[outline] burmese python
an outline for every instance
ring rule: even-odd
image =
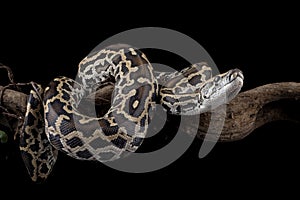
[[[212,69],[205,63],[197,63],[179,72],[160,72],[154,71],[146,56],[139,50],[129,46],[120,44],[110,46],[90,54],[80,62],[76,81],[66,77],[59,77],[54,79],[45,90],[38,84],[33,85],[35,89],[30,92],[20,142],[20,151],[32,181],[42,181],[47,178],[57,158],[57,149],[74,158],[84,160],[112,161],[121,157],[124,152],[134,152],[141,145],[151,119],[156,103],[160,103],[168,112],[173,114],[188,115],[199,114],[229,101],[239,92],[243,84],[243,76],[241,70],[235,69],[212,77]],[[81,100],[102,85],[109,83],[114,83],[114,89],[111,99],[111,107],[103,117],[93,117],[82,114],[79,109]],[[224,98],[224,94],[227,100],[226,102],[219,100]]]

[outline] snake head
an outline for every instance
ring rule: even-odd
[[[238,69],[232,69],[225,73],[217,75],[213,77],[204,83],[200,89],[199,96],[201,107],[200,105],[201,112],[205,112],[215,108],[232,100],[239,92],[243,84],[244,77],[242,71]]]

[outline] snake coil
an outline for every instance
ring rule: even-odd
[[[119,158],[127,152],[135,152],[142,143],[146,135],[148,126],[151,121],[151,114],[157,102],[161,103],[165,109],[172,114],[189,115],[199,114],[219,105],[225,94],[228,102],[239,92],[243,84],[243,76],[241,70],[235,69],[212,77],[212,69],[205,63],[198,63],[186,68],[179,72],[160,72],[154,71],[146,56],[139,50],[127,45],[119,44],[107,47],[99,51],[91,53],[80,62],[76,81],[67,77],[61,77],[55,78],[44,91],[41,86],[36,85],[37,89],[30,92],[25,119],[20,140],[20,151],[26,167],[32,180],[37,182],[45,180],[49,175],[56,161],[58,150],[74,158],[84,160],[112,161]],[[114,89],[111,100],[111,107],[103,117],[93,117],[80,113],[80,104],[82,99],[94,92],[102,85],[108,83],[114,83]]]

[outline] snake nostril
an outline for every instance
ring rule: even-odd
[[[207,95],[203,95],[204,100],[205,99],[209,99],[209,96]]]

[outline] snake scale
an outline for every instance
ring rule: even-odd
[[[79,63],[77,80],[66,77],[59,77],[52,80],[44,90],[40,85],[35,84],[29,96],[25,118],[20,138],[20,151],[28,172],[32,180],[36,182],[44,181],[49,175],[57,158],[58,150],[76,159],[85,160],[96,160],[101,162],[112,161],[121,157],[127,152],[135,152],[142,143],[146,135],[148,126],[151,121],[153,112],[157,103],[161,104],[168,113],[179,115],[193,115],[205,112],[221,104],[229,101],[237,95],[243,84],[243,75],[239,69],[232,69],[225,73],[212,76],[212,69],[205,63],[198,63],[177,72],[161,72],[155,71],[144,53],[139,49],[123,44],[109,46],[99,51],[93,52],[86,57]],[[94,92],[102,85],[109,83],[114,83],[114,90],[111,97],[111,107],[103,117],[88,116],[80,112],[80,103],[83,98]],[[219,100],[224,99],[225,94],[226,102]]]

